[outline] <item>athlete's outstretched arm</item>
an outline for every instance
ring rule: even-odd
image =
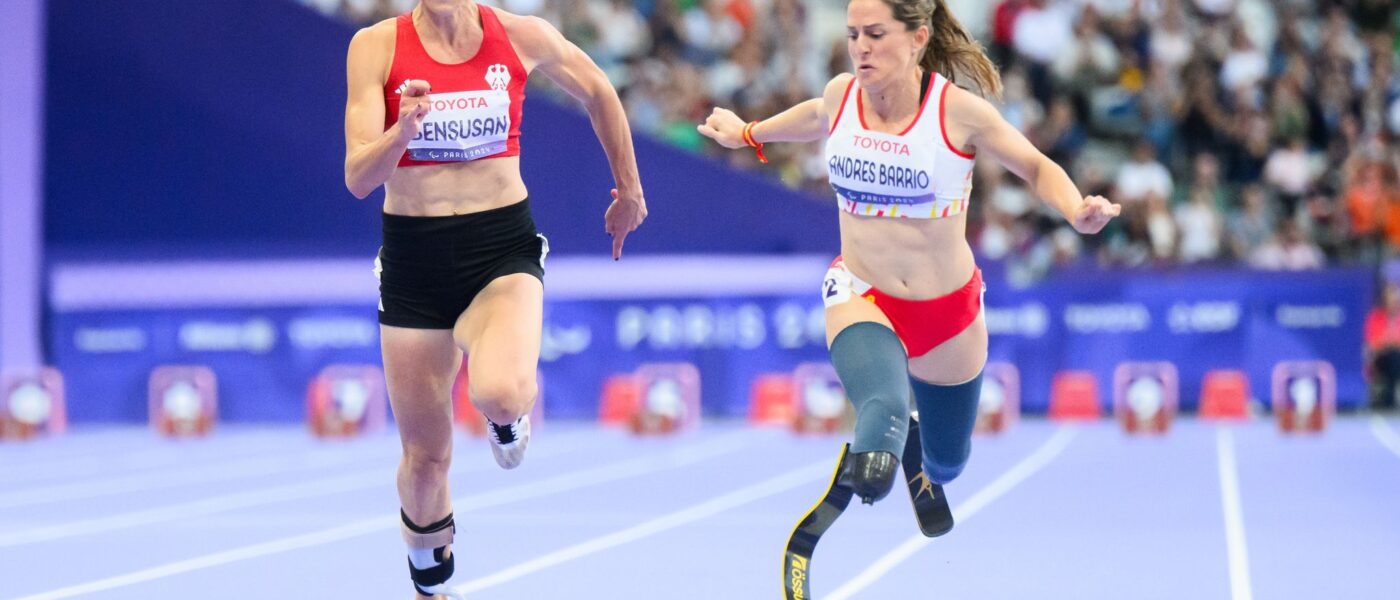
[[[825,132],[824,124],[826,120],[821,98],[813,98],[796,105],[756,124],[750,132],[758,143],[777,142],[802,142],[820,139]],[[748,145],[743,139],[742,132],[747,123],[727,108],[715,107],[706,122],[696,127],[699,132],[727,148],[742,148]]]
[[[1054,207],[1081,233],[1088,234],[1098,233],[1114,216],[1120,215],[1121,207],[1100,196],[1084,197],[1064,170],[1037,149],[988,102],[979,96],[954,86],[948,90],[945,128],[951,126],[968,133],[967,144],[979,152],[992,158],[1030,184],[1035,195]]]
[[[836,98],[835,106],[839,106],[839,100],[852,76],[844,74],[838,76],[828,83],[824,97],[811,99],[798,104],[778,114],[758,122],[749,132],[756,143],[781,142],[806,142],[822,139],[828,132],[830,117],[828,107],[832,106],[833,91]],[[742,135],[746,122],[729,109],[716,107],[703,124],[696,127],[699,132],[727,148],[742,148],[748,145]]]
[[[621,101],[606,75],[587,54],[566,39],[548,22],[537,17],[514,17],[509,32],[529,70],[532,65],[562,89],[582,103],[589,115],[595,131],[607,155],[616,185],[612,192],[613,201],[605,213],[605,229],[613,238],[613,258],[620,259],[624,238],[641,224],[648,214],[639,177],[630,129]]]
[[[382,88],[388,67],[387,49],[392,48],[394,29],[381,26],[374,26],[360,30],[352,39],[347,55],[347,101],[345,119],[346,150],[345,169],[345,184],[354,196],[363,199],[389,179],[412,137],[416,135],[429,108],[427,98],[429,82],[416,80],[408,84],[402,94],[399,121],[387,131],[383,129],[385,111]]]

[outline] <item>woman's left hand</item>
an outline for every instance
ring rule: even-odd
[[[1112,203],[1102,196],[1088,196],[1070,220],[1075,230],[1082,234],[1096,234],[1114,217],[1119,215],[1121,211],[1121,205]]]
[[[620,259],[624,240],[627,235],[639,227],[648,214],[644,198],[639,190],[633,193],[620,194],[616,188],[610,192],[613,200],[605,214],[605,230],[613,238],[613,256],[615,260]]]

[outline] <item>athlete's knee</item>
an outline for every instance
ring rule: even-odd
[[[403,463],[410,477],[416,481],[446,481],[450,469],[451,457],[451,449],[432,449],[424,448],[413,445],[404,445]]]
[[[894,388],[865,395],[861,398],[850,398],[856,412],[855,429],[859,451],[878,449],[892,451],[902,447],[907,433],[909,414],[909,400],[906,388]]]
[[[470,384],[469,394],[474,407],[493,422],[500,424],[512,422],[527,413],[538,392],[537,382],[531,373],[529,376],[506,375],[489,377],[482,381],[473,380]]]

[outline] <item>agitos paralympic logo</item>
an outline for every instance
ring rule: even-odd
[[[908,481],[909,486],[918,486],[918,491],[914,497],[916,500],[925,493],[929,494],[930,499],[935,499],[932,483],[925,474],[921,471],[918,475]]]
[[[790,555],[790,569],[789,574],[790,580],[789,584],[794,593],[793,598],[796,600],[801,600],[805,597],[804,593],[806,586],[808,567],[808,560],[803,557],[795,555]]]

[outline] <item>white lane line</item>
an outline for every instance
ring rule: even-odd
[[[74,521],[13,532],[0,533],[0,548],[19,546],[194,518],[231,511],[392,485],[395,463],[367,471],[210,497],[197,500],[160,506],[103,517]],[[564,446],[553,444],[537,449],[536,458],[571,453],[588,441],[581,435],[572,445]],[[477,463],[461,469],[453,468],[453,474],[495,469],[493,465]]]
[[[1387,423],[1381,416],[1373,416],[1371,420],[1371,429],[1374,436],[1393,453],[1400,457],[1400,437]]]
[[[71,428],[61,436],[29,440],[21,444],[7,444],[0,447],[0,468],[28,464],[37,460],[52,461],[70,460],[91,455],[94,449],[135,450],[134,445],[149,446],[154,440],[148,428],[139,428],[135,426],[114,426],[97,429],[87,429]]]
[[[754,440],[735,439],[742,436],[728,435],[718,439],[681,448],[663,455],[630,459],[490,492],[453,499],[453,511],[457,514],[561,493],[679,468],[741,450]],[[53,600],[109,590],[221,565],[330,543],[378,532],[399,529],[400,522],[397,516],[384,516],[360,520],[340,526],[174,562],[138,571],[24,597],[16,600]]]
[[[5,466],[13,462],[26,464],[45,461],[65,461],[91,456],[94,451],[110,451],[116,453],[127,453],[159,449],[175,445],[183,445],[215,449],[230,449],[252,445],[257,448],[257,442],[295,440],[306,436],[287,436],[281,432],[292,428],[254,425],[245,426],[235,425],[220,427],[217,435],[206,438],[183,440],[168,439],[153,432],[148,425],[123,424],[117,425],[70,427],[63,435],[33,439],[22,443],[0,446],[0,466]],[[305,428],[297,428],[298,433],[304,432]]]
[[[3,469],[5,486],[26,484],[44,480],[61,479],[67,481],[83,477],[109,475],[114,471],[141,473],[204,460],[250,458],[284,455],[295,448],[270,447],[263,440],[247,440],[241,445],[229,445],[225,448],[216,448],[205,445],[210,441],[198,440],[187,444],[177,441],[170,441],[163,446],[154,448],[144,447],[140,450],[117,447],[92,447],[85,455],[66,458],[26,461]]]
[[[388,485],[393,479],[392,468],[386,467],[379,470],[271,487],[134,511],[98,518],[88,519],[0,534],[0,548],[12,547],[58,540],[199,517],[230,511],[360,490],[371,487]]]
[[[1240,496],[1237,463],[1235,455],[1233,437],[1230,428],[1220,427],[1217,431],[1218,461],[1222,503],[1224,516],[1232,600],[1251,600],[1252,596],[1246,540]]]
[[[281,456],[241,459],[219,464],[203,464],[187,465],[180,468],[101,479],[86,479],[69,483],[0,493],[0,509],[12,508],[151,491],[255,477],[261,477],[296,471],[327,468],[362,461],[368,462],[376,457],[338,450],[320,449],[301,457]]]
[[[365,444],[339,444],[336,440],[306,448],[303,455],[289,457],[285,451],[273,456],[236,459],[220,464],[187,460],[180,463],[181,467],[153,472],[132,474],[100,480],[84,478],[69,483],[0,493],[0,509],[11,508],[149,491],[253,477],[260,477],[311,469],[320,469],[358,462],[365,463],[381,460],[391,465],[397,464],[399,447],[396,439],[392,444],[367,439]],[[582,443],[578,431],[551,437],[551,443],[566,441],[576,446]],[[545,449],[545,455],[555,453]]]
[[[648,537],[785,491],[830,476],[831,461],[823,460],[712,499],[622,530],[594,538],[513,566],[488,576],[469,581],[459,586],[462,593],[476,592],[512,581],[538,571]]]
[[[1018,485],[1048,464],[1064,450],[1076,435],[1078,428],[1066,426],[1061,428],[1036,450],[992,482],[952,509],[955,522],[964,522]],[[826,600],[846,600],[878,580],[895,567],[933,541],[921,534],[916,534],[894,549],[878,559],[863,571],[826,596]]]

